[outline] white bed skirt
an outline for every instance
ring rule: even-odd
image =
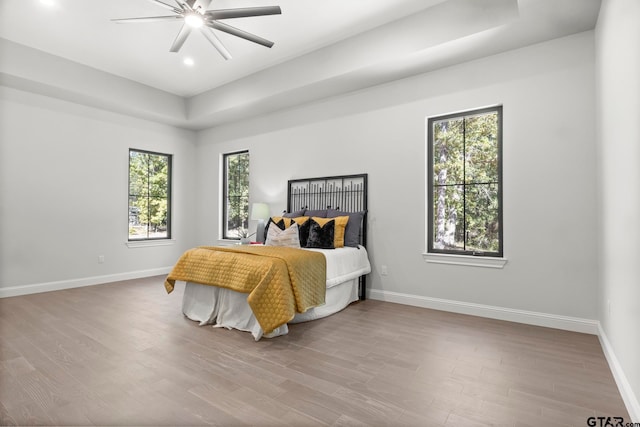
[[[257,342],[263,335],[263,332],[246,300],[248,295],[228,289],[193,283],[187,283],[183,297],[183,312],[189,319],[200,322],[200,325],[210,325],[251,332]],[[348,247],[330,250],[322,249],[307,249],[323,253],[326,259],[327,288],[324,305],[313,308],[304,313],[298,313],[290,323],[296,323],[314,320],[331,315],[343,309],[358,299],[358,278],[371,272],[367,251],[363,246],[358,248]],[[285,324],[265,336],[269,338],[287,334],[289,327]]]
[[[264,335],[262,330],[246,300],[248,295],[246,294],[223,288],[192,283],[186,283],[182,309],[185,316],[192,320],[199,322],[201,326],[210,324],[216,327],[222,327],[250,332],[254,337],[256,341],[263,337],[271,338],[287,334],[289,329],[286,323],[269,334]],[[290,323],[299,323],[319,319],[341,311],[351,303],[358,300],[358,279],[352,279],[327,289],[324,305],[312,308],[306,312],[297,314]]]

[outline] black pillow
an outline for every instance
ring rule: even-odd
[[[335,220],[330,220],[322,226],[314,220],[310,219],[309,233],[306,246],[308,248],[334,249]]]
[[[346,226],[345,232],[344,245],[351,247],[358,247],[360,242],[360,228],[366,211],[354,212],[346,212],[333,209],[327,209],[327,218],[332,218],[340,216],[349,216],[349,220]]]
[[[302,223],[303,224],[298,223],[299,230],[300,246],[303,248],[307,246],[307,244],[309,236],[311,223],[311,219],[309,217],[307,220]]]

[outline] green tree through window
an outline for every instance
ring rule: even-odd
[[[170,217],[171,155],[129,149],[129,240],[162,239],[167,239],[171,237],[170,226]]]
[[[502,173],[501,168],[502,106],[483,109],[428,119],[428,192],[430,217],[428,235],[428,252],[492,256],[503,256],[502,219]]]
[[[223,238],[228,239],[239,239],[241,230],[248,230],[249,206],[249,151],[243,151],[234,153],[224,154],[223,159],[224,166],[223,227]]]

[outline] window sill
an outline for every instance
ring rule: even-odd
[[[236,239],[220,239],[217,241],[217,245],[220,246],[231,246],[240,245],[240,240]]]
[[[175,244],[175,239],[162,239],[160,240],[149,240],[131,241],[127,241],[126,244],[129,248],[154,247],[159,246],[166,246]]]
[[[508,261],[506,258],[491,257],[473,256],[463,255],[443,254],[423,253],[423,258],[427,263],[431,263],[455,265],[502,269]]]

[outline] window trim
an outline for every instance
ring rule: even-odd
[[[492,106],[429,117],[427,121],[427,189],[427,249],[424,257],[427,262],[481,266],[486,266],[487,262],[479,262],[467,261],[473,258],[484,259],[501,259],[505,261],[504,257],[503,190],[503,105]],[[433,236],[434,230],[433,218],[434,212],[433,142],[433,125],[435,121],[481,115],[490,112],[498,112],[497,122],[498,184],[498,219],[499,247],[497,252],[478,252],[466,250],[438,249],[434,248],[434,240]],[[496,264],[504,265],[503,261]]]
[[[500,257],[478,256],[479,255],[471,256],[459,254],[439,253],[423,253],[423,258],[427,263],[464,266],[477,267],[501,269],[505,266],[508,260],[506,258]]]
[[[167,246],[172,245],[176,243],[176,239],[166,239],[156,238],[154,239],[146,239],[130,240],[126,242],[127,247],[131,249],[138,248],[146,247]]]
[[[171,154],[157,152],[133,148],[129,148],[128,153],[128,178],[127,201],[128,211],[129,209],[129,202],[131,195],[131,152],[135,152],[140,153],[167,157],[167,235],[164,237],[149,237],[133,239],[130,238],[129,232],[127,232],[127,243],[129,247],[134,247],[151,246],[151,244],[146,244],[141,242],[148,242],[173,241],[172,236],[172,171],[173,155]],[[129,225],[129,219],[126,224]],[[142,243],[137,245],[136,243]]]
[[[222,154],[222,202],[221,200],[222,213],[221,232],[222,240],[240,241],[240,237],[227,236],[227,232],[228,215],[227,204],[228,193],[227,168],[227,158],[231,156],[242,154],[249,154],[248,148],[243,150],[235,151]]]

